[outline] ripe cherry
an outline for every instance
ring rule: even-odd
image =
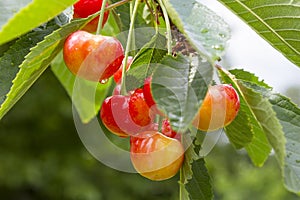
[[[175,138],[177,136],[177,132],[172,129],[170,123],[168,119],[164,119],[163,121],[162,119],[162,126],[161,131],[164,135],[168,137]]]
[[[210,87],[206,95],[198,113],[193,121],[193,125],[197,128],[204,131],[213,131],[228,125],[233,121],[239,111],[240,105],[239,97],[236,91],[231,85],[225,84],[215,85]]]
[[[143,90],[139,88],[138,88],[130,95],[129,108],[129,112],[132,119],[137,125],[144,127],[151,125],[153,121],[154,117],[151,113],[149,108],[144,98]]]
[[[156,131],[148,131],[140,133],[137,137],[130,137],[130,152],[131,160],[135,169],[143,176],[151,180],[159,181],[168,179],[174,176],[178,172],[182,165],[184,158],[184,149],[180,141],[166,136]]]
[[[114,74],[118,70],[122,63],[124,56],[122,44],[115,38],[107,36],[98,35],[94,35],[84,31],[79,30],[69,35],[64,44],[63,52],[64,60],[66,65],[72,73],[88,80],[93,81],[97,81],[104,82]]]
[[[122,95],[118,94],[106,98],[102,104],[100,112],[100,117],[103,123],[109,131],[121,137],[125,137],[129,135],[135,135],[143,131],[149,130],[153,130],[153,118],[150,114],[149,109],[143,97],[142,89],[137,89],[134,91],[129,93],[129,95]]]
[[[121,67],[120,67],[116,73],[115,73],[113,77],[114,77],[114,79],[115,83],[119,83],[121,80],[122,76],[122,72],[124,63],[122,63]],[[127,60],[126,70],[127,70],[129,69],[131,64],[133,60],[133,57],[131,56],[129,56]]]
[[[156,114],[158,114],[164,116],[164,114],[160,111],[159,110],[157,107],[157,105],[154,99],[153,99],[151,87],[152,78],[151,76],[147,78],[146,78],[144,82],[144,84],[143,91],[145,100],[153,113]]]
[[[74,5],[74,11],[73,18],[85,18],[92,14],[96,13],[96,12],[100,11],[100,10],[102,6],[102,1],[104,0],[78,0]],[[82,30],[84,30],[88,32],[96,32],[98,24],[99,18],[99,16],[98,16],[88,23]],[[109,12],[110,11],[106,11],[104,14],[103,19],[102,26],[104,26],[108,18]],[[106,7],[108,5],[107,3]]]
[[[107,129],[114,134],[115,134],[121,137],[127,137],[128,135],[126,129],[128,128],[125,122],[127,122],[131,120],[129,117],[129,112],[128,108],[129,98],[128,96],[119,95],[116,95],[106,98],[102,104],[100,112],[100,118]]]

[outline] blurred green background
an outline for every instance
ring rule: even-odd
[[[111,200],[174,200],[178,199],[178,176],[166,181],[158,182],[149,181],[137,174],[130,174],[119,172],[104,165],[92,157],[87,151],[81,142],[73,124],[71,101],[66,93],[49,69],[44,74],[16,105],[0,122],[0,199],[16,200],[57,199],[100,200],[104,199]],[[263,168],[255,168],[243,151],[237,152],[229,145],[217,145],[207,157],[207,165],[211,175],[214,187],[215,199],[226,200],[245,200],[249,199],[264,200],[287,200],[300,199],[295,195],[288,192],[283,187],[279,168],[274,157],[270,157]]]

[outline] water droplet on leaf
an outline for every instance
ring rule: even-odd
[[[224,47],[221,45],[213,45],[212,48],[216,50],[224,50]]]

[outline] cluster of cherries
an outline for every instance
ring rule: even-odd
[[[184,159],[184,148],[181,142],[181,134],[174,131],[170,125],[170,123],[165,114],[159,109],[152,96],[151,83],[151,77],[146,78],[143,86],[132,91],[125,95],[121,94],[120,90],[124,56],[122,44],[115,38],[107,36],[97,35],[90,33],[95,31],[95,27],[99,23],[97,18],[81,30],[77,31],[69,35],[65,42],[63,52],[66,65],[72,73],[87,80],[103,83],[109,78],[113,76],[116,83],[116,87],[112,95],[106,98],[102,104],[100,112],[100,118],[107,129],[112,133],[121,137],[130,137],[130,153],[132,163],[138,173],[147,178],[153,180],[164,180],[174,176],[181,167]],[[236,116],[240,106],[238,94],[232,86],[224,84],[218,85],[210,86],[206,96],[192,124],[197,128],[204,131],[212,131],[228,125]],[[81,0],[74,5],[74,17],[86,17],[101,9],[102,0],[95,1]],[[127,64],[128,69],[133,61],[133,57],[128,57]],[[108,16],[108,11],[104,18],[103,26]],[[161,119],[158,123],[156,119]]]

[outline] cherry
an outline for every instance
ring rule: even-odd
[[[121,137],[126,137],[129,135],[135,135],[143,131],[149,130],[153,130],[153,118],[150,114],[149,109],[143,97],[142,89],[137,89],[134,91],[129,93],[129,95],[123,95],[117,94],[106,98],[102,104],[100,112],[100,117],[103,123],[108,130],[113,133]]]
[[[148,105],[153,113],[156,114],[158,114],[164,116],[164,114],[160,111],[158,110],[155,100],[153,99],[151,87],[152,78],[151,76],[147,78],[146,78],[144,82],[143,91],[145,100]]]
[[[178,172],[182,165],[184,158],[184,149],[180,141],[165,136],[159,132],[155,131],[148,131],[139,133],[137,137],[130,137],[130,155],[132,163],[135,169],[143,176],[151,180],[159,181],[168,179],[174,176]]]
[[[72,73],[88,80],[93,81],[97,81],[104,82],[114,74],[118,70],[122,63],[124,56],[122,44],[115,38],[107,36],[97,35],[91,34],[85,31],[79,31],[81,30],[75,32],[68,36],[64,44],[63,52],[64,60],[66,65]]]
[[[114,75],[114,79],[115,83],[119,83],[122,77],[123,64],[124,64],[123,62],[121,66],[116,73]],[[131,64],[133,60],[133,57],[131,56],[129,56],[127,60],[126,70],[127,70],[129,69]]]
[[[129,111],[133,121],[138,125],[143,127],[151,125],[153,121],[154,116],[150,113],[150,109],[147,104],[144,98],[143,90],[139,88],[138,87],[130,96],[129,107]]]
[[[100,117],[102,121],[102,122],[109,131],[121,137],[127,137],[128,135],[124,129],[128,128],[125,122],[125,121],[129,121],[129,112],[128,108],[129,98],[128,96],[119,95],[115,95],[107,98],[106,98],[102,104],[100,112]]]
[[[96,13],[96,12],[100,11],[100,10],[102,6],[102,0],[78,0],[74,5],[74,11],[73,18],[85,18],[92,14]],[[88,32],[96,32],[98,24],[99,18],[99,16],[98,16],[88,23],[82,30],[84,30]],[[106,11],[104,14],[103,19],[102,26],[104,26],[108,18],[109,12],[110,11]],[[108,5],[107,3],[106,6]]]
[[[228,125],[233,121],[239,111],[240,105],[239,97],[236,91],[231,85],[225,84],[215,85],[210,87],[206,95],[200,108],[198,113],[193,121],[193,125],[197,128],[204,131],[213,131]]]
[[[162,125],[161,132],[166,136],[171,138],[175,138],[177,136],[177,132],[172,129],[170,123],[168,119],[164,119],[163,121],[162,119]]]

